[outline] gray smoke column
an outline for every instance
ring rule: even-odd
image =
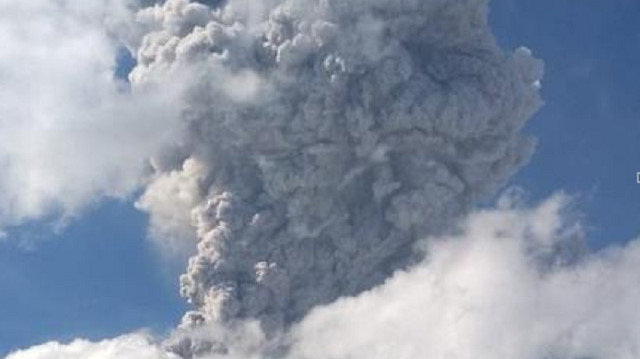
[[[187,273],[181,277],[181,292],[196,308],[185,316],[183,328],[208,322],[229,323],[239,319],[258,319],[267,331],[285,328],[317,305],[361,292],[383,282],[392,272],[411,264],[415,240],[442,232],[476,200],[502,184],[531,155],[535,142],[519,132],[541,103],[538,94],[542,65],[524,48],[508,54],[499,49],[487,24],[487,0],[309,0],[265,1],[229,0],[214,7],[182,0],[171,0],[141,11],[135,16],[145,35],[131,42],[137,49],[138,64],[130,76],[134,86],[144,85],[169,72],[183,73],[193,80],[187,94],[188,110],[183,115],[189,129],[187,137],[153,161],[156,177],[137,205],[150,213],[156,232],[183,238],[193,224],[198,237],[197,253],[190,258]],[[198,344],[183,340],[173,348],[187,357]]]

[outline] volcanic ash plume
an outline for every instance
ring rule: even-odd
[[[232,0],[215,7],[179,0],[171,0],[139,12],[136,18],[147,33],[136,41],[138,65],[129,76],[136,87],[153,81],[167,73],[184,73],[191,81],[187,94],[188,110],[182,113],[189,129],[187,137],[174,149],[154,159],[155,179],[137,205],[151,213],[155,233],[183,238],[190,219],[198,238],[197,250],[181,280],[181,292],[196,308],[185,316],[184,328],[206,322],[228,323],[238,319],[258,319],[267,331],[285,328],[317,305],[369,289],[412,262],[412,246],[416,240],[441,232],[479,197],[500,185],[532,154],[533,140],[518,133],[539,106],[538,88],[543,66],[524,48],[508,54],[498,48],[487,24],[487,0],[300,0],[251,2]],[[174,350],[187,352],[190,344],[182,342]]]

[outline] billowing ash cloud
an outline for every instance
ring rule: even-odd
[[[583,228],[572,220],[571,210],[567,208],[568,198],[559,194],[532,208],[501,204],[498,209],[476,212],[463,222],[458,234],[420,243],[429,256],[419,264],[396,274],[382,285],[359,295],[316,308],[284,335],[268,340],[255,323],[224,329],[205,325],[190,333],[193,337],[224,338],[227,348],[205,348],[200,359],[381,359],[448,358],[471,359],[624,359],[640,357],[640,315],[636,309],[640,296],[637,284],[640,280],[640,240],[635,240],[623,247],[611,248],[585,256],[575,263],[541,266],[541,259],[551,257],[556,248],[581,237]],[[6,359],[42,359],[79,358],[114,359],[133,358],[174,359],[143,336],[134,335],[94,344],[80,341],[67,345],[51,343],[11,355]],[[277,351],[278,346],[290,349]]]
[[[508,54],[498,48],[487,25],[487,3],[483,0],[451,1],[402,1],[374,0],[358,1],[298,0],[261,2],[230,1],[214,10],[201,4],[173,0],[138,12],[137,19],[148,32],[136,42],[138,63],[130,77],[135,84],[145,84],[160,74],[186,71],[196,79],[187,90],[188,109],[183,115],[189,129],[184,145],[154,159],[157,176],[138,204],[152,215],[153,231],[170,236],[174,227],[181,234],[185,226],[185,208],[192,206],[190,213],[199,240],[197,253],[190,259],[187,273],[181,279],[181,291],[197,309],[185,317],[185,325],[257,317],[270,332],[301,318],[312,307],[369,289],[412,261],[412,246],[417,239],[443,231],[480,196],[496,188],[530,156],[534,142],[518,133],[539,105],[538,86],[542,66],[524,48]],[[177,203],[178,213],[172,212],[170,203]]]

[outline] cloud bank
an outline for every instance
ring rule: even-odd
[[[490,359],[523,358],[530,359],[561,358],[634,358],[640,356],[640,317],[634,309],[640,295],[636,285],[640,279],[640,242],[634,241],[624,247],[612,248],[584,257],[576,263],[563,265],[563,260],[549,266],[549,260],[558,255],[556,248],[579,237],[580,227],[564,218],[562,212],[566,198],[558,194],[534,209],[502,209],[478,212],[472,215],[463,226],[463,234],[431,242],[427,246],[429,258],[420,265],[406,272],[398,273],[384,285],[355,298],[340,300],[326,307],[314,310],[293,332],[298,340],[290,358],[463,358]]]
[[[65,345],[54,342],[44,344],[22,351],[18,351],[9,355],[6,359],[87,359],[180,359],[176,356],[165,352],[151,344],[150,340],[145,336],[140,334],[132,334],[111,340],[107,340],[95,343],[83,340],[76,340],[71,343]]]
[[[567,197],[559,194],[532,208],[514,206],[475,212],[459,225],[459,234],[424,241],[420,248],[430,253],[425,260],[405,271],[399,271],[383,285],[354,297],[344,298],[314,310],[282,336],[269,340],[254,326],[223,334],[216,328],[199,328],[209,335],[224,336],[232,346],[216,353],[208,348],[200,358],[374,359],[378,358],[541,359],[626,359],[640,356],[640,317],[636,309],[640,296],[637,284],[640,280],[640,240],[635,240],[624,246],[605,249],[570,262],[563,261],[557,249],[581,238],[581,226],[572,219]],[[149,353],[149,358],[172,358],[141,338],[124,337],[116,340],[93,344],[76,342],[69,345],[49,344],[11,355],[6,359],[24,359],[75,358],[61,355],[75,351],[88,354],[105,353],[99,359],[126,358],[127,350]],[[110,353],[124,353],[120,357]]]

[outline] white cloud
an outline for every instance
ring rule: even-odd
[[[575,265],[548,267],[540,261],[535,250],[565,241],[568,233],[575,233],[575,226],[561,215],[567,198],[556,195],[533,210],[495,210],[476,213],[465,223],[463,235],[444,239],[429,245],[429,258],[414,269],[399,273],[382,286],[354,298],[340,300],[328,306],[314,310],[293,332],[297,341],[291,358],[317,359],[338,358],[362,359],[391,358],[521,359],[578,358],[627,359],[640,357],[640,315],[636,307],[640,299],[640,241],[634,241],[622,248],[611,248],[584,258]]]
[[[55,215],[70,216],[104,196],[124,197],[139,185],[146,158],[176,135],[175,119],[178,108],[171,90],[161,93],[139,88],[128,92],[125,84],[113,77],[117,45],[106,30],[106,22],[117,22],[117,17],[125,12],[123,1],[37,0],[20,1],[0,0],[0,124],[0,226],[18,224],[28,220]]]
[[[203,190],[202,183],[207,175],[206,170],[198,161],[188,158],[180,171],[176,170],[165,173],[159,173],[147,187],[144,193],[136,203],[137,208],[148,212],[150,220],[149,229],[151,235],[163,249],[162,253],[180,258],[180,254],[186,255],[193,251],[196,241],[196,230],[192,223],[191,210],[201,199]]]
[[[84,340],[76,340],[66,345],[55,342],[46,343],[29,349],[24,351],[19,351],[9,355],[6,359],[179,359],[174,355],[166,353],[151,343],[146,336],[138,334],[133,334],[111,340],[107,340],[95,343]]]

